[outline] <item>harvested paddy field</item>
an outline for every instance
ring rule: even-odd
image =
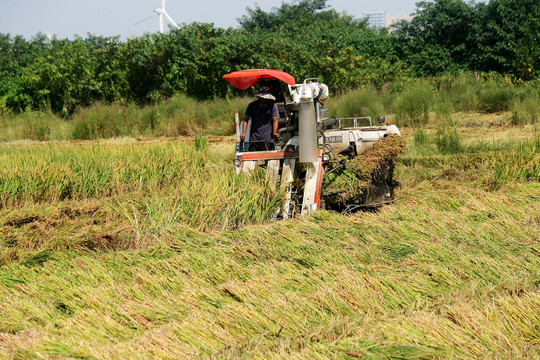
[[[322,210],[311,216],[284,221],[268,222],[284,195],[266,185],[264,174],[237,178],[232,163],[234,143],[230,137],[59,143],[11,143],[0,145],[0,348],[0,357],[10,359],[154,359],[206,358],[211,359],[395,359],[532,359],[540,357],[540,138],[533,126],[482,125],[476,116],[459,115],[453,128],[402,129],[407,145],[396,170],[396,177],[402,184],[396,202],[375,212],[361,212],[346,216]]]

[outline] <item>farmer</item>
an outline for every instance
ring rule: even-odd
[[[275,98],[270,92],[270,88],[262,86],[255,95],[258,99],[250,103],[246,109],[242,133],[240,137],[242,141],[245,139],[248,126],[248,120],[252,122],[251,127],[249,141],[270,141],[273,135],[278,138],[281,136],[277,133],[278,125],[278,119],[279,115],[277,106],[274,102]],[[259,145],[257,150],[263,150]]]

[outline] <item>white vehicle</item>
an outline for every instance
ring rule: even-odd
[[[327,207],[341,211],[350,211],[360,207],[375,206],[392,201],[394,196],[393,190],[398,184],[393,178],[393,160],[383,179],[355,199],[348,199],[348,204],[338,204],[334,201],[329,201],[334,194],[324,193],[324,183],[330,173],[336,174],[346,168],[349,162],[374,144],[391,135],[400,135],[399,129],[394,125],[386,122],[384,117],[378,117],[378,125],[373,125],[370,117],[359,117],[347,118],[329,117],[327,109],[322,102],[328,95],[328,87],[313,78],[304,80],[301,84],[296,84],[293,76],[278,70],[257,69],[233,72],[223,77],[237,88],[244,90],[255,84],[268,87],[276,100],[280,116],[278,131],[280,138],[265,142],[249,142],[249,128],[245,141],[240,141],[240,125],[237,110],[236,115],[238,141],[236,147],[236,157],[234,161],[238,173],[248,173],[260,166],[266,167],[267,177],[273,186],[284,186],[288,194],[279,217],[292,217],[299,213],[308,214],[320,208]],[[256,147],[258,151],[249,151],[255,147],[253,143],[258,143]]]

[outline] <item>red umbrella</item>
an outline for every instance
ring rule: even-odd
[[[265,79],[270,79],[274,78],[282,81],[290,85],[295,85],[295,81],[294,77],[289,74],[279,70],[265,69],[252,69],[248,70],[236,71],[229,74],[224,75],[223,78],[232,84],[232,85],[241,90],[245,90],[256,83],[260,80]]]

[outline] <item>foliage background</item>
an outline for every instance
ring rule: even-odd
[[[29,40],[8,34],[0,34],[0,111],[50,110],[68,118],[78,109],[96,102],[150,104],[178,93],[201,100],[238,95],[221,77],[227,72],[252,68],[277,68],[290,73],[298,79],[317,76],[335,91],[345,91],[369,84],[379,89],[391,81],[405,81],[412,78],[453,74],[470,71],[505,74],[517,81],[538,79],[540,66],[540,4],[534,0],[491,0],[487,4],[452,0],[440,0],[418,3],[414,19],[397,25],[391,32],[368,28],[366,22],[336,11],[328,6],[326,0],[300,0],[266,12],[256,6],[239,19],[240,27],[224,29],[205,23],[187,24],[166,34],[150,34],[123,42],[118,37],[108,38],[89,34],[84,38],[50,40],[41,33]]]

